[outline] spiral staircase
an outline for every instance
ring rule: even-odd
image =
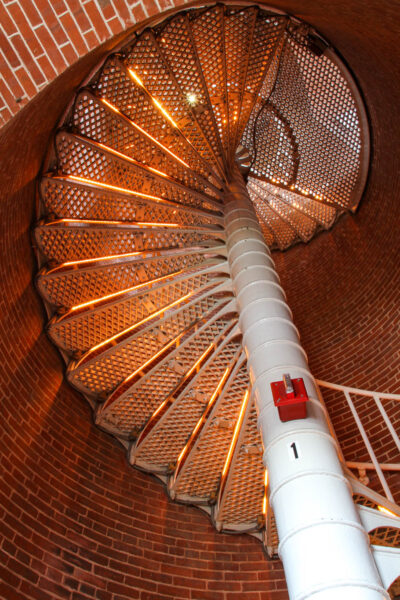
[[[356,211],[365,183],[368,164],[368,128],[360,96],[347,70],[326,41],[307,25],[285,14],[257,7],[220,4],[178,12],[160,23],[139,31],[117,52],[111,54],[77,94],[60,125],[50,148],[38,192],[38,222],[34,234],[40,268],[37,284],[49,316],[48,333],[66,361],[66,379],[87,398],[94,409],[96,424],[116,437],[127,450],[130,463],[162,479],[171,498],[206,510],[218,530],[250,533],[262,540],[270,558],[276,557],[279,540],[267,493],[268,479],[262,460],[262,450],[229,264],[224,214],[229,184],[238,168],[246,182],[267,246],[272,250],[285,250],[330,228],[345,211]],[[398,505],[362,484],[347,470],[356,503],[373,544],[393,550],[400,542]],[[390,516],[377,511],[378,506],[391,510]]]

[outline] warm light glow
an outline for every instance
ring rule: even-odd
[[[175,228],[182,227],[180,224],[159,222],[136,222],[135,224],[146,227],[151,227],[155,226],[158,227]]]
[[[83,223],[93,225],[99,224],[102,225],[115,225],[129,227],[133,226],[146,227],[156,227],[177,228],[182,226],[175,223],[153,222],[146,222],[136,221],[132,222],[126,221],[112,221],[100,220],[78,219],[69,219],[63,218],[48,224],[60,223],[59,222],[65,223],[76,224]]]
[[[167,399],[162,402],[153,414],[151,418],[151,420],[153,420],[163,408],[168,402],[168,399]]]
[[[386,508],[380,505],[377,506],[377,507],[379,511],[388,515],[389,516],[399,518],[399,515],[398,515]]]
[[[172,308],[178,304],[185,301],[194,294],[194,291],[179,298],[173,302],[167,305],[155,312],[149,315],[140,321],[118,333],[104,340],[90,349],[85,357],[94,352],[105,345],[130,332],[147,322],[155,317]]]
[[[101,260],[113,260],[121,258],[132,257],[136,256],[141,254],[141,252],[135,252],[131,253],[122,254],[114,255],[110,255],[104,256],[88,259],[84,259],[80,260],[61,263],[57,268],[58,269],[62,267],[71,266],[82,264],[97,262]]]
[[[93,225],[99,224],[104,225],[126,225],[127,223],[123,221],[104,220],[86,219],[85,219],[62,218],[64,219],[59,219],[56,221],[51,222],[54,223],[58,223],[58,222],[74,224],[79,224],[81,223]]]
[[[184,456],[191,442],[192,441],[201,425],[204,421],[212,405],[215,401],[218,395],[226,380],[230,370],[230,367],[227,367],[216,388],[212,395],[202,416],[198,421],[192,433],[188,442],[184,447],[179,455],[177,463],[179,464]]]
[[[147,166],[148,169],[155,173],[160,175],[164,177],[169,177],[168,174],[165,173],[161,171],[150,166]]]
[[[102,188],[127,194],[134,196],[139,196],[144,198],[164,202],[166,201],[163,198],[156,196],[146,194],[138,191],[134,191],[124,188],[119,187],[104,183],[95,181],[88,179],[72,175],[68,175],[67,179],[69,179]]]
[[[152,100],[153,102],[162,113],[173,125],[173,126],[177,128],[178,126],[169,114],[156,99],[152,97]]]
[[[167,119],[171,122],[173,126],[177,128],[178,126],[169,114],[163,107],[158,100],[151,95],[145,87],[145,86],[135,71],[129,68],[128,71],[129,73],[139,86],[145,88],[148,94],[152,101]],[[146,70],[144,73],[147,74]]]
[[[269,479],[268,471],[266,470],[265,470],[264,479],[264,490],[263,505],[262,512],[265,516],[267,512],[268,501],[267,494],[268,483]]]
[[[172,274],[167,274],[158,278],[127,288],[83,303],[72,307],[69,312],[75,311],[84,308],[88,306],[92,306],[100,302],[114,298],[120,296],[129,292],[135,291],[143,287],[148,286],[152,286],[156,283],[160,282],[171,277]],[[184,272],[180,270],[173,273],[174,277]]]
[[[105,104],[112,110],[118,114],[121,114],[118,108],[116,107],[107,100],[105,98],[101,98],[101,101]]]
[[[263,501],[262,514],[265,515],[266,515],[267,511],[267,496],[268,495],[264,494]]]
[[[242,423],[249,395],[249,390],[246,390],[242,402],[241,407],[237,421],[235,427],[232,439],[228,453],[222,473],[222,477],[225,477],[231,461],[233,453]]]
[[[198,360],[197,360],[185,375],[185,379],[186,379],[192,375],[192,374],[204,359],[210,352],[214,345],[212,342],[209,347],[205,350]]]
[[[144,87],[144,85],[140,78],[138,76],[132,69],[128,69],[129,74],[130,74],[135,81],[139,86]]]
[[[196,94],[192,92],[188,92],[186,95],[187,101],[190,105],[194,106],[196,105],[198,101],[197,96]]]

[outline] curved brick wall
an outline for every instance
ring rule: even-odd
[[[158,482],[129,468],[123,452],[109,437],[92,427],[89,407],[62,382],[62,362],[43,333],[44,314],[31,282],[34,266],[29,233],[34,211],[34,183],[50,134],[72,91],[102,55],[99,49],[47,87],[0,132],[0,157],[2,164],[0,215],[0,279],[2,283],[0,337],[1,424],[0,547],[0,599],[17,600],[36,598],[42,600],[96,598],[100,600],[190,598],[220,600],[277,600],[287,598],[280,564],[266,562],[259,544],[248,536],[234,537],[217,534],[200,511],[170,504]],[[399,176],[395,166],[400,118],[395,108],[400,104],[399,69],[394,56],[397,46],[392,2],[344,2],[291,1],[275,3],[312,23],[336,45],[358,75],[372,120],[374,152],[372,168],[366,196],[356,217],[344,217],[330,233],[323,234],[306,247],[302,246],[274,256],[316,377],[386,391],[399,391],[398,289],[400,276],[399,239],[395,226],[399,218]],[[70,0],[49,3],[37,0],[38,10],[48,29],[58,31],[51,15],[61,6],[78,21],[79,8],[95,5],[98,11],[135,3],[120,1],[75,3]],[[333,404],[335,424],[344,443],[353,451],[357,440],[352,430],[347,430],[340,404]],[[0,21],[5,29],[8,22],[3,14],[22,6],[26,14],[33,8],[31,0],[2,3]],[[20,51],[17,71],[35,73]],[[387,454],[381,430],[375,433],[384,460],[394,459]],[[25,36],[27,46],[34,48],[29,29],[10,40]],[[73,64],[78,54],[86,54],[86,45],[63,62]],[[63,48],[74,45],[75,28],[65,26],[71,38]]]

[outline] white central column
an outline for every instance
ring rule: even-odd
[[[259,426],[264,448],[263,460],[269,475],[269,501],[274,511],[279,537],[279,555],[283,562],[291,600],[379,600],[390,597],[382,586],[370,548],[368,536],[361,525],[348,483],[342,471],[336,448],[336,443],[330,432],[307,361],[306,355],[300,344],[298,334],[262,233],[252,204],[241,176],[237,174],[230,188],[230,200],[226,206],[225,221],[230,269],[239,310],[239,323],[242,334],[253,392],[259,415]],[[282,423],[274,404],[270,386],[271,382],[282,380],[283,373],[289,373],[292,378],[303,378],[310,400],[307,404],[307,418]]]

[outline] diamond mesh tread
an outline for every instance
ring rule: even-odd
[[[302,241],[306,242],[310,240],[314,233],[316,228],[316,222],[303,213],[299,212],[296,207],[289,204],[280,198],[278,190],[272,192],[268,191],[256,180],[248,182],[248,189],[251,189],[266,201],[267,201],[272,210],[276,213],[295,231]]]
[[[325,229],[329,229],[333,224],[337,216],[337,212],[334,207],[325,204],[317,199],[313,199],[298,195],[294,192],[281,188],[273,184],[249,177],[249,185],[256,184],[260,188],[264,190],[265,198],[272,194],[278,197],[282,202],[295,208],[297,212],[303,213],[307,217],[313,220]]]
[[[179,202],[189,205],[214,209],[219,208],[219,203],[214,199],[194,190],[190,190],[183,185],[169,177],[158,169],[147,166],[98,143],[75,135],[62,131],[57,134],[56,144],[59,166],[63,174],[86,178],[96,182],[143,193]]]
[[[274,147],[263,147],[257,159],[258,174],[263,173],[270,181],[274,179],[300,193],[317,197],[345,208],[353,208],[353,195],[359,174],[361,150],[361,127],[355,100],[338,66],[326,55],[318,56],[310,50],[302,40],[298,40],[289,32],[281,58],[277,78],[261,116],[261,121],[266,119],[270,124],[260,124],[261,141],[272,134]],[[286,168],[280,167],[279,155],[286,156]],[[280,153],[278,139],[287,141]],[[260,160],[264,166],[261,171]]]
[[[115,293],[133,286],[143,286],[150,282],[166,276],[173,277],[188,269],[200,269],[209,264],[214,264],[223,260],[217,256],[223,251],[221,247],[217,246],[212,248],[189,247],[184,250],[165,250],[161,256],[153,252],[138,252],[131,255],[119,255],[105,259],[89,260],[78,264],[68,263],[58,266],[44,268],[38,275],[38,287],[42,295],[50,304],[69,308],[73,306]]]
[[[250,399],[233,456],[226,483],[223,487],[223,493],[219,500],[218,507],[215,516],[216,521],[226,529],[234,528],[234,526],[246,524],[250,526],[257,526],[257,519],[262,513],[264,490],[264,469],[262,461],[262,447],[259,433],[257,427],[257,415],[255,406],[252,400]]]
[[[159,33],[157,40],[165,60],[168,64],[179,86],[182,95],[194,120],[198,122],[200,129],[207,133],[208,142],[218,163],[223,162],[223,153],[206,85],[197,54],[192,32],[190,28],[188,16],[184,14],[168,22]]]
[[[218,130],[222,146],[225,156],[228,156],[228,104],[226,82],[224,31],[224,7],[220,4],[199,14],[195,19],[191,19],[191,26],[198,56],[202,66],[203,76],[207,86],[209,96],[213,107],[214,115]],[[210,53],[210,47],[214,49]]]
[[[135,44],[126,59],[126,64],[133,69],[150,93],[167,111],[184,135],[203,158],[216,169],[218,165],[207,137],[189,110],[181,89],[164,59],[153,34],[146,30]]]
[[[246,67],[251,46],[257,14],[257,10],[254,6],[241,10],[226,8],[224,22],[224,36],[228,106],[228,140],[230,156],[233,156],[235,151],[235,143],[240,112],[241,91],[244,85],[244,79],[246,75]]]
[[[186,390],[172,403],[146,436],[139,443],[134,454],[136,463],[140,464],[153,465],[157,468],[163,467],[168,468],[169,463],[176,463],[185,445],[188,441],[199,420],[207,410],[207,406],[226,370],[233,368],[238,355],[241,350],[240,343],[236,340],[220,345],[218,350],[207,361],[201,370],[196,376]]]
[[[174,401],[184,387],[190,385],[190,380],[204,363],[207,357],[218,348],[221,341],[232,327],[232,320],[219,313],[190,335],[177,347],[133,384],[119,388],[111,395],[98,415],[99,422],[103,425],[118,423],[118,430],[124,433],[144,428],[147,422],[151,428],[161,415],[166,406]],[[145,428],[142,435],[146,434]]]
[[[38,193],[39,219],[35,234],[40,270],[36,281],[49,313],[48,332],[67,363],[67,378],[96,408],[96,423],[129,446],[130,462],[161,476],[172,498],[207,506],[218,529],[262,533],[269,556],[276,556],[278,539],[274,517],[267,505],[261,447],[227,256],[224,214],[235,161],[244,175],[267,244],[274,250],[285,250],[297,242],[307,242],[321,230],[330,228],[342,212],[356,209],[365,180],[368,139],[365,114],[356,87],[336,55],[312,29],[289,16],[256,6],[220,4],[176,12],[162,22],[134,33],[124,47],[107,58],[85,88],[80,89],[55,136]],[[376,531],[373,538],[389,546],[399,540],[389,531]]]
[[[182,277],[177,277],[168,282],[159,284],[144,290],[130,290],[114,299],[105,300],[87,305],[77,310],[73,310],[61,316],[55,317],[49,323],[48,333],[55,344],[69,351],[79,350],[84,351],[149,317],[180,298],[195,291],[199,291],[211,282],[222,282],[222,279],[216,279],[213,273],[201,272],[190,276]]]
[[[201,244],[211,242],[215,239],[221,239],[223,232],[210,229],[206,227],[183,228],[176,225],[166,226],[148,225],[139,223],[113,222],[89,221],[61,220],[48,223],[36,228],[36,237],[37,245],[48,258],[59,263],[67,261],[77,261],[143,251],[190,247]]]
[[[221,475],[232,438],[233,431],[238,417],[242,400],[249,384],[246,361],[244,355],[238,361],[223,393],[220,397],[195,444],[183,467],[175,479],[173,488],[177,497],[182,497],[193,500],[211,500],[217,496]]]
[[[109,101],[134,122],[139,124],[151,135],[190,165],[191,169],[208,179],[215,179],[215,170],[200,155],[179,129],[170,122],[156,106],[150,94],[141,86],[136,85],[128,69],[128,65],[121,63],[118,59],[111,57],[104,66],[96,86],[98,94]]]
[[[78,96],[75,103],[73,126],[80,135],[98,142],[131,158],[149,167],[157,166],[157,170],[166,173],[173,179],[180,182],[188,188],[201,192],[211,187],[211,183],[191,169],[187,163],[175,155],[164,145],[155,143],[155,138],[150,137],[143,127],[123,116],[116,107],[102,99],[98,99],[88,91],[82,91]],[[218,188],[213,188],[213,196],[219,196]]]
[[[248,189],[251,200],[253,201],[256,213],[263,229],[263,234],[268,236],[268,230],[272,231],[278,247],[280,250],[284,250],[296,240],[297,236],[296,230],[287,222],[283,220],[276,210],[274,210],[268,201],[268,198],[264,198],[259,192],[259,189],[254,189],[251,185]]]
[[[212,312],[224,300],[219,300],[212,295],[212,291],[208,291],[208,295],[204,294],[200,299],[192,302],[180,309],[148,326],[134,334],[119,342],[115,340],[107,341],[103,347],[93,349],[84,355],[82,359],[77,362],[70,363],[67,374],[69,381],[81,391],[94,394],[99,393],[110,392],[119,384],[138,370],[142,368],[145,363],[158,359],[159,352],[182,339],[187,330],[210,316]],[[182,304],[188,299],[184,298],[180,300]]]
[[[48,212],[60,218],[104,220],[140,221],[146,220],[153,223],[177,223],[182,226],[191,225],[222,224],[222,217],[219,212],[192,207],[176,202],[172,202],[163,198],[151,197],[147,198],[144,194],[136,193],[125,189],[116,190],[94,182],[62,177],[53,177],[49,176],[42,179],[40,188],[41,198]]]
[[[268,15],[259,9],[256,15],[256,19],[252,39],[252,43],[247,60],[247,69],[246,73],[242,78],[242,87],[239,105],[240,110],[239,114],[235,144],[235,150],[238,145],[258,97],[259,92],[262,85],[270,70],[272,62],[277,54],[284,30],[287,24],[287,18]]]

